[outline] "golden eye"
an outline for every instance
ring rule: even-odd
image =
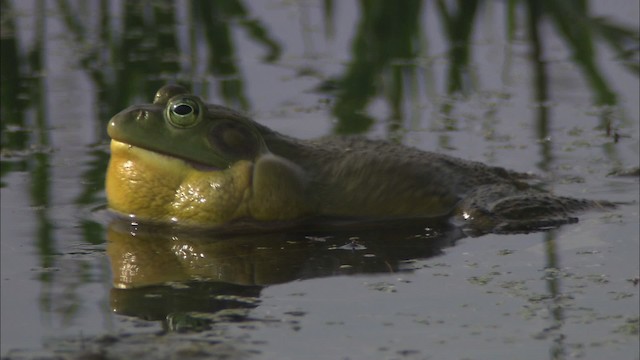
[[[200,113],[200,107],[199,103],[189,98],[183,97],[173,98],[168,102],[166,109],[166,118],[169,122],[172,125],[179,128],[188,128],[194,126],[199,123],[201,118]]]

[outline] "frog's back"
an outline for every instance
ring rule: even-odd
[[[353,136],[326,138],[313,141],[317,148],[327,151],[322,163],[328,172],[341,175],[347,173],[351,170],[362,180],[371,181],[371,179],[361,175],[369,172],[377,175],[389,177],[401,177],[405,175],[411,177],[402,179],[408,181],[414,180],[429,191],[446,188],[448,192],[454,193],[461,197],[478,186],[490,184],[507,184],[520,188],[528,188],[527,184],[520,180],[531,178],[528,174],[509,171],[500,167],[489,166],[479,162],[465,160],[441,154],[421,150],[381,140],[374,140]]]
[[[347,215],[393,217],[423,217],[452,216],[462,221],[476,233],[495,232],[533,231],[577,221],[570,213],[586,209],[612,207],[612,203],[557,196],[530,186],[526,181],[534,176],[496,167],[382,141],[356,137],[332,137],[305,142],[292,160],[299,164],[306,164],[305,171],[315,179],[322,179],[312,186],[316,199],[321,205],[321,213],[336,215]]]
[[[450,214],[459,202],[473,189],[483,185],[494,184],[504,184],[515,189],[528,188],[527,184],[519,180],[527,175],[487,165],[378,140],[347,136],[326,138],[297,143],[298,151],[286,151],[290,160],[303,166],[306,173],[311,174],[314,194],[322,208],[321,212],[336,215],[359,214],[363,216],[437,216]]]

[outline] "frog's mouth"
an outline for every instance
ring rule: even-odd
[[[137,155],[146,158],[155,157],[155,162],[161,159],[178,161],[196,170],[204,172],[209,171],[220,171],[224,169],[182,157],[155,150],[156,149],[150,149],[136,145],[129,144],[112,139],[112,151],[115,149],[122,150],[135,151]],[[160,156],[160,159],[156,158]]]

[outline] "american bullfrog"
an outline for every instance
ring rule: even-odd
[[[557,196],[530,185],[526,174],[391,143],[359,137],[330,137],[313,140],[300,140],[276,132],[229,108],[208,104],[179,85],[167,85],[158,90],[152,103],[132,106],[115,115],[108,123],[108,133],[111,138],[111,155],[106,182],[108,205],[114,212],[143,221],[180,224],[190,227],[226,228],[256,225],[260,228],[289,226],[322,219],[376,220],[385,219],[448,219],[478,233],[492,232],[533,231],[577,221],[571,214],[576,211],[590,208],[611,207],[611,203]]]

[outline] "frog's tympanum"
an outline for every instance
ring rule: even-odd
[[[299,225],[323,219],[368,219],[433,218],[451,219],[476,232],[502,232],[538,230],[576,221],[570,214],[581,209],[613,206],[609,203],[555,196],[525,183],[528,175],[387,142],[355,137],[332,137],[315,140],[299,140],[278,133],[229,108],[207,104],[180,86],[168,85],[157,91],[153,103],[129,107],[113,117],[107,126],[111,139],[111,156],[106,183],[108,206],[117,213],[142,221],[179,224],[190,227],[247,227],[251,229]]]

